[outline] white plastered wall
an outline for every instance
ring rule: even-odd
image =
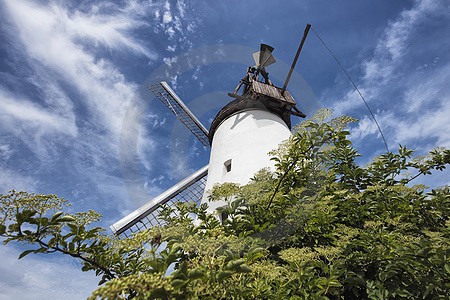
[[[271,150],[276,149],[281,142],[289,138],[291,133],[284,121],[278,115],[263,110],[255,109],[253,110],[242,111],[232,115],[223,121],[217,128],[214,134],[211,150],[207,181],[204,196],[203,194],[202,203],[208,203],[210,213],[214,213],[216,208],[225,205],[225,203],[217,202],[208,202],[208,191],[217,183],[231,182],[246,185],[256,172],[266,167],[273,169],[274,163],[268,154]],[[231,170],[227,172],[227,164],[231,161]]]

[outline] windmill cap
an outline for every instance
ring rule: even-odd
[[[289,129],[291,128],[290,115],[288,111],[284,109],[279,109],[275,107],[268,105],[267,101],[257,101],[243,97],[240,97],[226,104],[218,113],[211,124],[208,136],[211,144],[216,130],[220,125],[224,121],[237,113],[250,110],[263,110],[271,112],[277,115],[285,122]]]

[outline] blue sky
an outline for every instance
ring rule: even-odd
[[[262,4],[258,1],[60,1],[0,0],[0,194],[12,189],[55,194],[72,201],[72,212],[93,209],[105,215],[102,226],[108,226],[208,162],[209,154],[177,121],[174,116],[145,89],[146,84],[166,79],[207,128],[219,109],[228,101],[226,93],[232,91],[244,74],[246,67],[253,64],[251,55],[263,42],[275,47],[274,54],[278,62],[267,69],[276,85],[282,85],[306,24],[310,23],[337,55],[365,96],[376,116],[392,150],[400,144],[416,149],[419,156],[438,146],[450,147],[450,41],[449,2],[444,0],[400,1],[276,1]],[[352,140],[362,155],[361,164],[384,152],[384,146],[367,110],[348,80],[315,36],[310,33],[288,88],[295,97],[301,110],[310,116],[320,107],[333,108],[337,114],[346,114],[362,120],[352,127]],[[93,274],[80,272],[76,262],[66,257],[28,256],[17,262],[21,247],[10,245],[0,247],[0,299],[40,299],[55,298],[78,299],[89,295],[97,284]],[[435,176],[425,177],[422,182],[431,186],[449,184],[449,171]]]

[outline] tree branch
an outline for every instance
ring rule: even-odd
[[[269,209],[274,198],[280,187],[282,182],[286,176],[290,171],[294,165],[298,162],[299,158],[300,155],[304,155],[308,152],[314,147],[320,144],[322,144],[326,142],[327,141],[321,141],[320,143],[318,142],[311,145],[303,152],[302,152],[297,156],[296,156],[294,160],[288,168],[284,173],[280,179],[276,188],[270,199],[268,204],[267,209]],[[299,142],[295,143],[296,144]]]
[[[36,241],[42,246],[47,247],[45,248],[56,250],[54,251],[59,251],[63,253],[82,260],[83,261],[93,265],[100,269],[112,279],[117,277],[108,269],[97,262],[84,257],[80,254],[70,252],[60,248],[56,246],[49,247],[49,245],[41,240]]]

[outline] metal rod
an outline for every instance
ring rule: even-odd
[[[302,48],[311,26],[310,24],[307,24],[305,29],[304,34],[298,49],[292,64],[283,87],[281,91],[281,93],[283,96],[286,89],[291,76],[297,61]]]

